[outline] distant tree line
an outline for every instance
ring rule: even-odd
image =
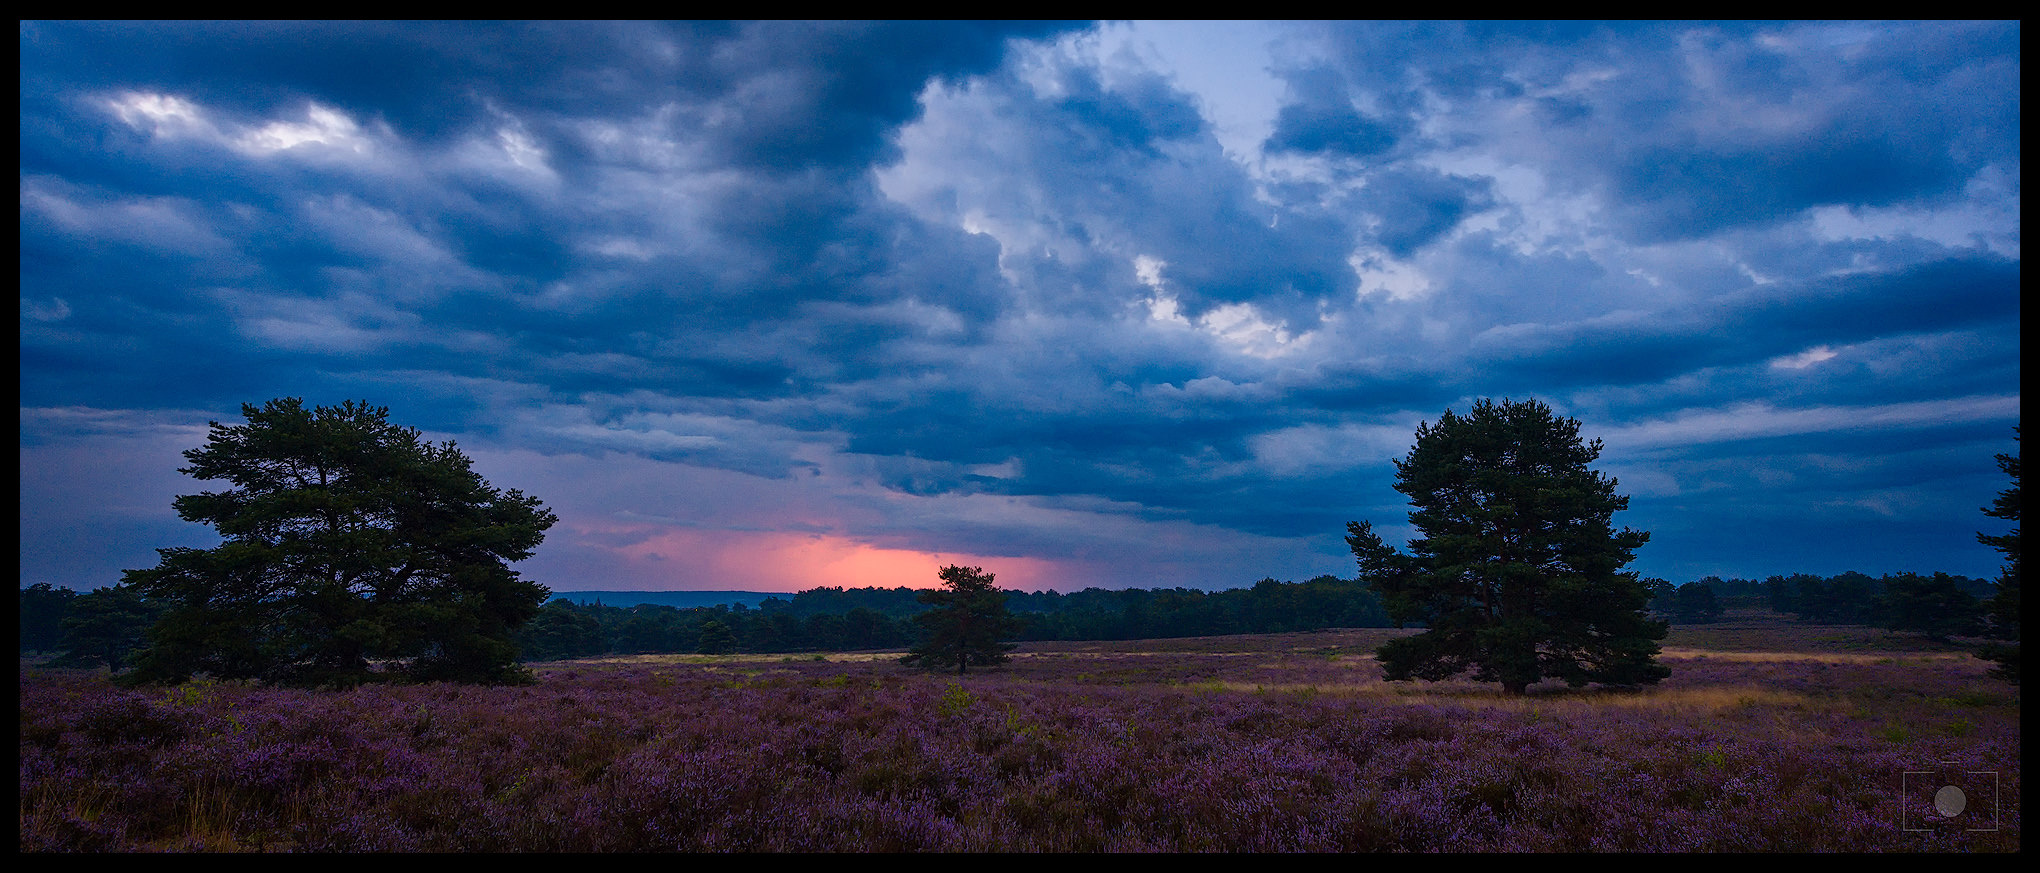
[[[1771,577],[1764,582],[1767,604],[1773,611],[1794,614],[1799,620],[1817,623],[1869,624],[1941,639],[1959,635],[1974,635],[1985,631],[1983,600],[1994,594],[1996,586],[1992,582],[1938,572],[1928,576],[1915,573],[1887,574],[1877,580],[1859,572],[1847,572],[1828,578],[1807,574]]]
[[[1719,580],[1690,582],[1676,587],[1663,579],[1647,578],[1642,581],[1649,598],[1649,608],[1654,615],[1673,624],[1691,624],[1710,623],[1721,618],[1726,609],[1725,598],[1718,593]]]
[[[839,651],[911,647],[922,637],[914,617],[930,607],[917,599],[924,589],[823,587],[765,601],[755,608],[738,605],[685,608],[651,605],[623,607],[556,599],[547,603],[514,637],[525,660],[540,661],[615,654]],[[1071,593],[1006,591],[1006,608],[1022,622],[1012,640],[1118,640],[1304,631],[1333,627],[1391,627],[1378,597],[1360,580],[1325,575],[1298,583],[1264,579],[1250,587],[1208,592],[1189,588],[1089,589]],[[1677,625],[1719,620],[1727,608],[1767,608],[1808,622],[1866,624],[1942,638],[1983,632],[1983,599],[1995,591],[1993,582],[1943,573],[1868,575],[1850,572],[1828,577],[1809,574],[1777,575],[1761,581],[1711,576],[1677,586],[1649,579],[1652,611]],[[55,654],[60,665],[126,667],[162,609],[123,585],[82,594],[40,583],[20,590],[21,652]]]
[[[913,619],[930,607],[919,600],[923,588],[851,588],[825,586],[793,594],[790,599],[769,598],[754,609],[739,605],[688,608],[648,605],[622,607],[555,599],[521,632],[520,641],[527,660],[549,660],[610,654],[827,651],[910,647],[921,641],[922,630]],[[1299,583],[1264,579],[1252,587],[1211,592],[1185,588],[1111,590],[1092,588],[1073,593],[1005,591],[1005,606],[1020,622],[1011,640],[1113,640],[1300,631],[1332,627],[1386,627],[1390,624],[1377,598],[1362,582],[1326,575]]]
[[[762,602],[757,608],[734,605],[687,608],[654,605],[616,606],[556,599],[546,603],[514,637],[525,660],[540,661],[613,654],[837,651],[911,647],[924,635],[914,618],[931,607],[919,600],[923,588],[850,588],[825,586]],[[1020,622],[1011,640],[1114,640],[1301,631],[1332,627],[1383,627],[1391,625],[1376,596],[1359,581],[1326,575],[1296,583],[1265,579],[1250,587],[1212,592],[1186,588],[1108,590],[1092,588],[1072,593],[1005,591],[1005,606]],[[67,664],[121,668],[146,642],[146,630],[158,614],[132,589],[116,586],[84,594],[40,584],[21,590],[22,652],[59,653]]]
[[[1675,587],[1661,579],[1646,579],[1652,612],[1675,624],[1696,624],[1719,620],[1728,608],[1767,608],[1808,623],[1869,625],[1941,639],[1980,634],[1987,630],[1984,603],[1999,587],[1991,581],[1937,572],[1929,575],[1907,572],[1875,577],[1852,571],[1826,577],[1813,574],[1774,575],[1762,581],[1711,576]]]
[[[101,587],[86,595],[43,582],[20,590],[20,649],[23,654],[53,654],[53,666],[126,668],[147,644],[146,632],[164,612],[167,605],[150,600],[128,586]]]

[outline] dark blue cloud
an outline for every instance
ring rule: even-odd
[[[1612,173],[1615,192],[1640,220],[1635,232],[1643,239],[1675,239],[1792,215],[1811,207],[1843,203],[1879,206],[1946,191],[1966,178],[1945,148],[1945,137],[1912,129],[1901,132],[1841,121],[1832,127],[1795,137],[1791,143],[1739,143],[1729,149],[1685,146],[1649,147],[1624,156]]]
[[[1659,383],[1702,368],[1754,365],[1823,345],[1841,346],[1886,337],[1939,333],[1982,325],[2016,323],[2018,310],[2019,264],[1996,259],[1938,261],[1891,273],[1831,278],[1782,286],[1768,285],[1708,299],[1700,305],[1623,318],[1496,330],[1475,340],[1475,362],[1484,379],[1513,379],[1553,387],[1582,384],[1621,385]]]
[[[1553,34],[1538,26],[1439,24],[1353,27],[1338,44],[1340,68],[1363,97],[1416,112],[1428,94],[1449,102],[1448,114],[1517,113],[1524,103],[1544,136],[1516,128],[1514,145],[1549,151],[1554,176],[1603,187],[1619,214],[1621,231],[1643,242],[1678,240],[1792,217],[1809,208],[1837,204],[1880,205],[1949,199],[1985,165],[2018,159],[2016,101],[2003,99],[2018,92],[2017,22],[1935,23],[1890,26],[1801,24],[1702,24],[1584,25]]]
[[[1378,243],[1397,257],[1406,258],[1419,249],[1453,230],[1462,219],[1484,207],[1487,202],[1487,183],[1483,180],[1417,170],[1397,170],[1371,176],[1363,195],[1366,209],[1381,220],[1374,234]]]
[[[433,340],[466,329],[511,340],[501,354],[454,348],[430,365],[475,375],[531,368],[567,388],[593,374],[562,356],[624,354],[599,370],[611,378],[663,381],[748,394],[782,389],[823,359],[827,372],[915,331],[847,311],[848,324],[819,334],[853,353],[792,362],[764,352],[744,360],[660,350],[651,339],[616,348],[615,331],[626,326],[683,346],[689,331],[719,332],[808,317],[817,299],[873,303],[920,293],[984,319],[998,304],[976,287],[988,282],[985,262],[944,256],[929,233],[874,210],[870,188],[821,170],[848,161],[857,171],[889,146],[885,132],[917,112],[916,95],[930,77],[962,75],[996,61],[1008,36],[1052,31],[1045,26],[936,25],[806,26],[759,25],[666,31],[621,26],[447,27],[33,26],[24,34],[38,82],[111,44],[163,35],[162,51],[144,53],[49,88],[60,119],[32,118],[56,133],[86,128],[111,132],[127,160],[101,160],[76,177],[125,183],[125,194],[188,198],[198,225],[210,224],[240,249],[191,264],[134,263],[135,276],[104,275],[93,281],[161,302],[143,306],[217,313],[220,301],[200,288],[226,286],[271,299],[304,298],[306,320],[376,327],[331,311],[347,276],[381,274],[370,293],[396,312],[416,313],[418,335],[349,351],[351,357],[434,355]],[[158,89],[195,102],[218,124],[260,125],[270,112],[292,117],[309,99],[389,124],[405,148],[429,148],[501,122],[503,113],[531,120],[564,178],[598,185],[613,166],[566,134],[580,120],[646,112],[663,100],[724,105],[712,123],[690,115],[663,131],[680,142],[706,138],[716,159],[735,166],[771,166],[772,174],[708,186],[700,223],[719,262],[661,262],[595,276],[583,241],[560,230],[601,221],[485,175],[413,179],[270,160],[251,165],[206,136],[160,142],[110,119],[93,87]],[[364,218],[443,250],[463,275],[425,279],[453,285],[424,295],[414,282],[390,283],[389,258],[414,256],[352,241]],[[569,278],[574,286],[607,281],[608,304],[564,314],[540,297]],[[24,248],[76,256],[77,238],[40,246],[46,220],[24,217]],[[52,256],[29,254],[23,270],[60,269]],[[343,53],[302,52],[305,43],[345,44]],[[188,370],[172,381],[217,384]],[[307,217],[343,210],[322,228]],[[87,201],[74,183],[57,193]],[[898,283],[916,277],[932,279],[907,290]],[[81,287],[52,274],[48,285]],[[225,266],[237,275],[199,274]],[[79,263],[102,273],[107,261]],[[764,344],[776,331],[753,329]]]
[[[1723,329],[1744,335],[1770,337],[1774,343],[1851,342],[1881,336],[1940,331],[1992,322],[2016,321],[2019,307],[2020,272],[2019,263],[1995,258],[1964,258],[1929,263],[1886,273],[1819,279],[1798,288],[1761,287],[1725,300],[1735,313]]]
[[[953,22],[680,24],[557,22],[491,23],[269,23],[233,22],[113,23],[36,22],[23,26],[24,88],[50,93],[73,87],[122,88],[142,83],[183,93],[206,104],[264,116],[295,108],[306,99],[323,100],[362,117],[384,120],[405,135],[429,141],[459,136],[490,119],[492,105],[571,117],[613,117],[672,100],[684,105],[741,101],[730,110],[695,117],[720,145],[724,159],[765,167],[862,164],[884,149],[884,133],[915,114],[918,91],[929,79],[980,73],[999,62],[1008,39],[1038,38],[1070,27],[1052,23]]]
[[[1397,139],[1396,134],[1386,125],[1372,120],[1349,108],[1331,107],[1315,107],[1294,104],[1284,107],[1278,114],[1274,131],[1266,143],[1270,151],[1288,151],[1319,154],[1333,154],[1356,158],[1365,158],[1380,154],[1393,147]]]
[[[1352,272],[1344,257],[1353,221],[1308,203],[1269,204],[1257,195],[1253,181],[1223,150],[1199,115],[1193,98],[1150,71],[1113,69],[1109,75],[1051,56],[1039,68],[989,77],[930,111],[957,114],[941,121],[958,132],[938,142],[919,143],[902,173],[924,162],[988,163],[1001,171],[993,178],[965,178],[923,205],[928,209],[979,211],[991,220],[1028,228],[1041,242],[1006,254],[1006,269],[1030,273],[1029,292],[1059,295],[1055,305],[1114,315],[1156,292],[1134,281],[1133,259],[1144,256],[1159,261],[1166,290],[1186,317],[1200,317],[1219,307],[1249,302],[1300,331],[1318,320],[1320,302],[1351,289]]]
[[[1337,72],[1323,67],[1294,71],[1286,77],[1298,100],[1282,107],[1276,117],[1273,130],[1263,147],[1272,152],[1291,152],[1364,159],[1374,157],[1390,150],[1400,138],[1400,132],[1391,124],[1365,115],[1354,108],[1348,87]]]
[[[589,573],[627,572],[627,547],[666,528],[797,531],[890,548],[1060,560],[1123,585],[1152,567],[1187,585],[1351,571],[1339,537],[1346,519],[1400,525],[1404,499],[1388,486],[1416,423],[1481,397],[1537,396],[1581,417],[1636,495],[1631,523],[1660,530],[1640,569],[1668,577],[1824,570],[1860,548],[1859,568],[1987,572],[1996,558],[1960,531],[1999,485],[1990,455],[2012,449],[2018,381],[2018,24],[1350,24],[1293,28],[1308,49],[1238,70],[1280,101],[1247,109],[1106,40],[1111,28],[965,23],[110,24],[29,22],[22,25],[20,274],[24,577],[107,581],[192,530],[168,520],[177,450],[246,401],[372,399],[403,420],[478,448],[510,479],[546,482],[571,509],[560,548]],[[109,517],[115,480],[147,468],[149,494]]]
[[[1184,97],[1156,77],[1144,77],[1122,89],[1108,89],[1093,71],[1072,69],[1061,82],[1064,94],[1054,101],[1054,109],[1073,122],[1074,142],[1088,152],[1077,157],[1116,159],[1120,153],[1132,151],[1153,159],[1161,156],[1157,148],[1162,143],[1187,141],[1209,135],[1209,126]]]

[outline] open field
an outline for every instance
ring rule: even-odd
[[[1541,686],[1516,699],[1474,682],[1386,683],[1368,652],[1398,630],[1368,630],[1127,642],[1027,644],[1005,669],[961,677],[905,671],[886,652],[796,656],[656,656],[541,665],[539,684],[518,689],[428,685],[320,693],[199,684],[168,690],[120,691],[92,674],[22,668],[20,697],[21,850],[1386,850],[2017,851],[2020,847],[2019,711],[2016,689],[1984,677],[1985,665],[1956,650],[1860,628],[1798,626],[1753,615],[1674,632],[1664,657],[1673,677],[1642,692]],[[1965,809],[1952,819],[1933,812],[1937,791],[1962,787]]]

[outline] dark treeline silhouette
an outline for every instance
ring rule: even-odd
[[[1660,579],[1646,579],[1651,611],[1675,624],[1706,623],[1720,619],[1728,608],[1765,608],[1809,623],[1870,625],[1937,638],[1978,633],[1983,630],[1982,601],[1996,592],[1995,582],[1939,572],[1929,575],[1907,572],[1874,577],[1851,570],[1828,578],[1813,574],[1773,575],[1761,581],[1711,576],[1675,587]]]
[[[552,599],[515,636],[525,660],[540,661],[615,654],[831,651],[906,648],[920,639],[913,617],[928,608],[915,588],[850,588],[825,586],[766,600],[756,608],[739,605],[685,608],[651,605],[620,607]],[[1209,592],[1190,588],[1006,592],[1006,608],[1023,622],[1015,640],[1117,640],[1303,631],[1334,627],[1390,627],[1378,597],[1360,580],[1326,575],[1298,583],[1264,579],[1250,587]],[[1681,586],[1650,579],[1653,612],[1677,624],[1718,620],[1726,609],[1769,609],[1807,622],[1875,625],[1942,638],[1980,632],[1981,604],[1996,589],[1993,582],[1942,573],[1899,573],[1877,578],[1851,571],[1830,577],[1809,574],[1775,575],[1761,581],[1710,576]],[[85,595],[40,583],[20,590],[21,652],[59,654],[63,664],[123,666],[126,655],[142,646],[157,612],[126,587],[101,588]]]
[[[101,587],[85,595],[42,582],[20,590],[20,652],[56,655],[50,663],[57,666],[125,668],[147,644],[147,630],[161,617],[166,605],[151,601],[130,586]]]
[[[1710,577],[1710,581],[1697,581],[1675,586],[1662,579],[1648,578],[1642,581],[1649,598],[1649,608],[1656,617],[1674,624],[1693,624],[1708,623],[1721,619],[1727,607],[1726,598],[1718,592],[1720,580]]]
[[[1386,627],[1392,625],[1377,596],[1364,582],[1324,575],[1297,584],[1265,578],[1251,587],[1207,592],[1189,588],[1111,590],[1091,588],[1069,594],[1009,592],[1007,607],[1026,621],[1020,640],[1116,640],[1302,631],[1333,627]]]
[[[1996,593],[1994,582],[1936,572],[1930,576],[1914,573],[1888,574],[1877,580],[1856,571],[1825,578],[1807,574],[1771,577],[1764,582],[1766,605],[1774,611],[1792,614],[1802,621],[1830,624],[1868,624],[1943,639],[1956,635],[1973,635],[1985,629],[1982,601]]]
[[[521,632],[520,642],[528,660],[550,660],[606,654],[745,652],[759,653],[899,648],[916,644],[921,637],[913,617],[930,607],[918,600],[922,589],[821,587],[765,601],[756,609],[737,605],[685,608],[645,605],[622,607],[554,600]],[[1332,627],[1384,627],[1390,624],[1375,595],[1359,581],[1322,576],[1298,584],[1265,579],[1251,587],[1210,592],[1193,589],[1087,589],[1074,593],[1005,591],[1005,606],[1021,623],[1012,640],[1114,640],[1300,631]]]

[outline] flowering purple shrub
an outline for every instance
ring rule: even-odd
[[[1983,676],[1986,665],[1959,654],[1773,647],[1672,652],[1672,677],[1644,692],[1572,691],[1542,685],[1515,699],[1475,683],[1387,684],[1366,652],[1374,632],[1170,641],[1171,646],[1044,644],[1021,649],[1006,669],[963,677],[917,673],[883,660],[672,659],[672,663],[566,663],[540,668],[537,686],[488,688],[430,684],[319,692],[202,683],[155,691],[120,690],[92,673],[23,669],[19,686],[21,851],[248,850],[349,851],[1121,851],[2017,851],[2020,847],[2019,723],[2016,690]],[[1933,788],[1967,778],[1969,805],[1957,819],[1936,812]]]

